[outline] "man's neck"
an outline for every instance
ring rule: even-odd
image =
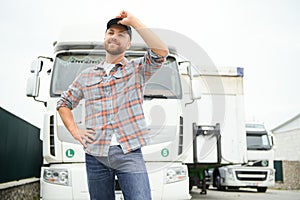
[[[106,53],[106,57],[105,62],[108,63],[113,64],[117,64],[123,61],[124,59],[124,54],[114,55],[112,55],[108,53]]]

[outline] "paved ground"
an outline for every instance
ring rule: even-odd
[[[223,191],[217,191],[215,188],[207,190],[207,195],[200,195],[200,190],[195,188],[191,191],[192,199],[193,200],[219,200],[217,199],[224,200],[300,200],[300,192],[298,189],[297,191],[291,190],[280,190],[268,189],[266,193],[258,193],[255,189],[251,189],[245,188],[239,190]]]

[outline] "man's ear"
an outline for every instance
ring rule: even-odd
[[[131,46],[131,41],[129,41],[127,45],[127,49],[129,49]]]

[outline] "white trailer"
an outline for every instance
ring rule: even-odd
[[[243,74],[241,68],[225,68],[220,70],[212,68],[207,68],[199,70],[192,69],[191,63],[178,54],[174,48],[170,48],[170,53],[162,68],[146,83],[144,94],[144,109],[146,118],[152,137],[152,144],[142,148],[149,176],[153,200],[164,199],[190,199],[189,188],[200,183],[201,177],[200,171],[210,166],[232,163],[246,163],[246,148],[245,127],[240,125],[244,122],[243,86]],[[72,138],[64,126],[56,109],[56,103],[60,95],[83,69],[97,64],[105,58],[105,53],[102,42],[60,42],[54,44],[54,57],[39,57],[31,66],[32,77],[28,78],[27,95],[45,103],[47,110],[44,116],[44,122],[42,135],[43,141],[43,147],[44,165],[41,170],[41,199],[89,199],[84,159],[84,152],[82,146]],[[78,127],[85,128],[84,116],[85,110],[83,99],[76,108],[72,111]],[[125,56],[129,59],[142,56],[146,50],[145,45],[133,44]],[[116,199],[123,199],[120,189],[116,187]]]
[[[224,166],[214,170],[212,180],[214,180],[213,183],[219,190],[223,190],[229,188],[233,188],[237,189],[243,187],[256,188],[258,192],[266,192],[268,187],[271,187],[275,185],[275,171],[273,162],[274,160],[274,156],[272,135],[265,128],[263,123],[251,122],[246,122],[247,146],[247,151],[248,163],[241,165],[232,165]]]

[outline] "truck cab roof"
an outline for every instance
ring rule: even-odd
[[[54,53],[61,51],[78,50],[92,50],[90,49],[99,50],[104,50],[104,46],[103,42],[95,41],[87,42],[89,41],[79,41],[74,42],[70,41],[71,42],[55,42],[53,43],[54,47]],[[130,49],[129,47],[129,51],[147,51],[149,48],[146,44],[142,43],[132,43]],[[177,54],[176,48],[174,47],[170,47],[169,45],[169,52],[172,54]]]

